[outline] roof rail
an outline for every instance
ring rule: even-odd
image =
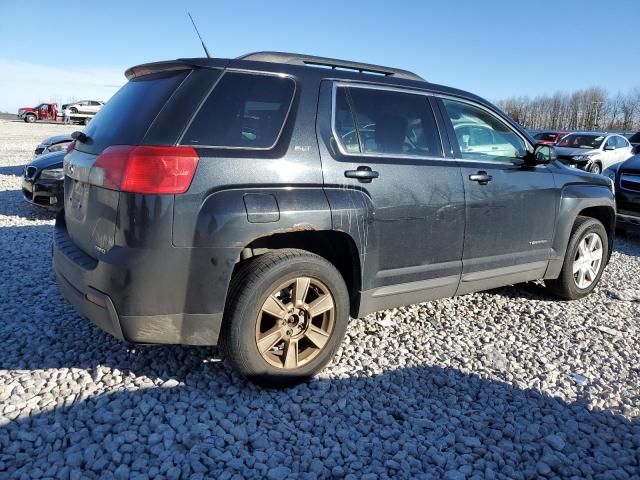
[[[337,69],[354,70],[363,73],[368,73],[420,81],[425,81],[422,77],[412,72],[405,70],[369,64],[336,59],[300,54],[264,51],[251,53],[238,57],[239,60],[246,60],[310,66],[325,67],[333,69]]]

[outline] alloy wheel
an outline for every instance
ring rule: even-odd
[[[596,233],[592,232],[585,236],[580,242],[577,249],[573,264],[573,274],[574,280],[578,288],[585,289],[592,285],[596,279],[602,264],[604,254],[601,237]]]
[[[263,304],[257,318],[255,336],[257,348],[264,360],[274,367],[289,370],[298,368],[313,360],[326,346],[335,328],[335,301],[329,289],[317,279],[306,277],[297,277],[278,286],[267,298]]]

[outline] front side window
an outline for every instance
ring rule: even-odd
[[[219,147],[268,149],[274,146],[278,139],[293,100],[295,85],[292,79],[280,76],[227,72],[219,81],[195,117],[182,139],[181,144],[188,145],[214,146]]]
[[[616,139],[617,144],[617,148],[626,148],[628,145],[626,139],[620,136],[617,136]]]
[[[462,158],[466,159],[494,161],[506,163],[520,163],[527,152],[526,144],[519,135],[496,116],[481,108],[467,103],[448,99],[442,99],[448,115],[451,120]]]
[[[359,153],[380,155],[425,156],[434,156],[441,157],[442,153],[434,116],[426,96],[422,95],[389,90],[355,87],[338,87],[336,93],[336,103],[334,122],[338,139],[347,153]]]

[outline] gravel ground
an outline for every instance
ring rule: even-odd
[[[51,215],[35,210],[21,199],[19,174],[38,141],[49,135],[74,130],[69,127],[3,121],[0,126],[0,338],[0,478],[52,478],[343,478],[640,478],[640,236],[628,236],[616,242],[614,256],[594,294],[579,302],[554,301],[537,285],[519,286],[390,310],[352,322],[336,361],[317,379],[284,392],[260,390],[237,376],[208,349],[189,347],[127,347],[78,316],[59,294],[50,267]]]

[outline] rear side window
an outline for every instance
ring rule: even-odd
[[[98,153],[110,145],[133,145],[140,144],[145,134],[158,113],[171,95],[185,78],[189,71],[176,71],[148,75],[134,79],[125,84],[99,111],[84,130],[85,134],[91,138],[91,144],[77,144],[76,149],[92,153]]]
[[[422,95],[389,90],[354,87],[338,87],[336,92],[334,124],[338,138],[347,153],[360,153],[382,155],[425,156],[443,156],[434,116],[426,96]]]
[[[182,139],[181,144],[231,148],[269,149],[275,146],[282,130],[293,100],[296,85],[292,79],[280,76],[227,72],[221,78],[195,117]]]

